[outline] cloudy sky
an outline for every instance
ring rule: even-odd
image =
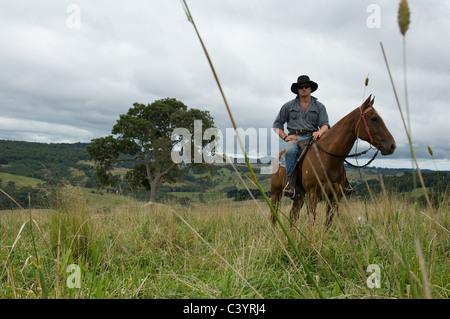
[[[192,25],[188,22],[180,0],[135,0],[131,1],[81,0],[2,0],[0,18],[0,139],[54,143],[63,142],[88,142],[94,138],[108,135],[120,114],[125,114],[134,102],[149,103],[161,98],[174,97],[191,107],[210,111],[217,126],[224,131],[232,125]],[[359,105],[370,93],[376,96],[375,107],[396,140],[398,148],[393,156],[385,157],[379,156],[373,164],[380,167],[411,167],[409,147],[380,47],[383,42],[402,107],[406,111],[403,75],[403,40],[397,24],[398,1],[392,0],[188,0],[189,7],[213,61],[238,126],[244,128],[270,128],[281,106],[294,97],[289,86],[302,74],[307,74],[320,85],[314,94],[327,108],[332,125]],[[421,1],[409,0],[411,24],[406,36],[407,86],[413,144],[421,168],[450,170],[450,128],[449,122],[450,46],[450,2],[446,0]],[[364,87],[365,77],[369,75],[369,87]],[[434,159],[427,151],[429,145],[433,149]]]

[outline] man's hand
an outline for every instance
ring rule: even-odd
[[[287,135],[286,140],[285,138],[285,142],[287,142],[291,140],[298,140],[298,137],[294,134],[290,135]]]
[[[327,125],[322,126],[318,131],[312,133],[313,139],[316,140],[320,139],[321,136],[329,129]]]
[[[319,131],[315,131],[317,132],[313,132],[312,135],[313,139],[316,140],[320,139],[321,135],[321,132]]]

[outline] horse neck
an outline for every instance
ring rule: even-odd
[[[325,148],[329,153],[341,155],[347,155],[351,150],[357,138],[355,131],[355,126],[359,116],[359,109],[356,109],[343,118],[331,128],[323,138],[323,142]],[[343,162],[344,158],[336,158]]]

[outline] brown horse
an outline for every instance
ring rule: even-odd
[[[347,115],[326,132],[305,154],[301,169],[301,181],[303,188],[299,194],[299,198],[294,200],[290,213],[291,226],[298,219],[299,211],[303,205],[305,193],[307,197],[307,214],[315,220],[315,213],[318,202],[323,200],[327,201],[326,225],[330,224],[339,201],[343,195],[342,191],[346,180],[346,174],[344,168],[344,161],[358,138],[368,142],[379,150],[383,156],[392,154],[396,148],[395,142],[391,134],[386,127],[382,119],[373,107],[374,100],[370,96],[363,104]],[[283,189],[286,184],[286,168],[275,161],[274,166],[275,171],[271,178],[271,202],[278,211],[278,206],[281,201]],[[271,215],[272,223],[275,224],[275,216]],[[286,150],[282,150],[278,156],[279,159]]]

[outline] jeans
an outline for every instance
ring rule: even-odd
[[[296,135],[298,139],[298,140],[292,140],[287,142],[286,153],[285,151],[285,156],[287,175],[287,181],[288,183],[292,174],[297,154],[299,153],[299,148],[297,144],[299,140],[303,140],[309,139],[312,136],[308,134],[309,135]]]

